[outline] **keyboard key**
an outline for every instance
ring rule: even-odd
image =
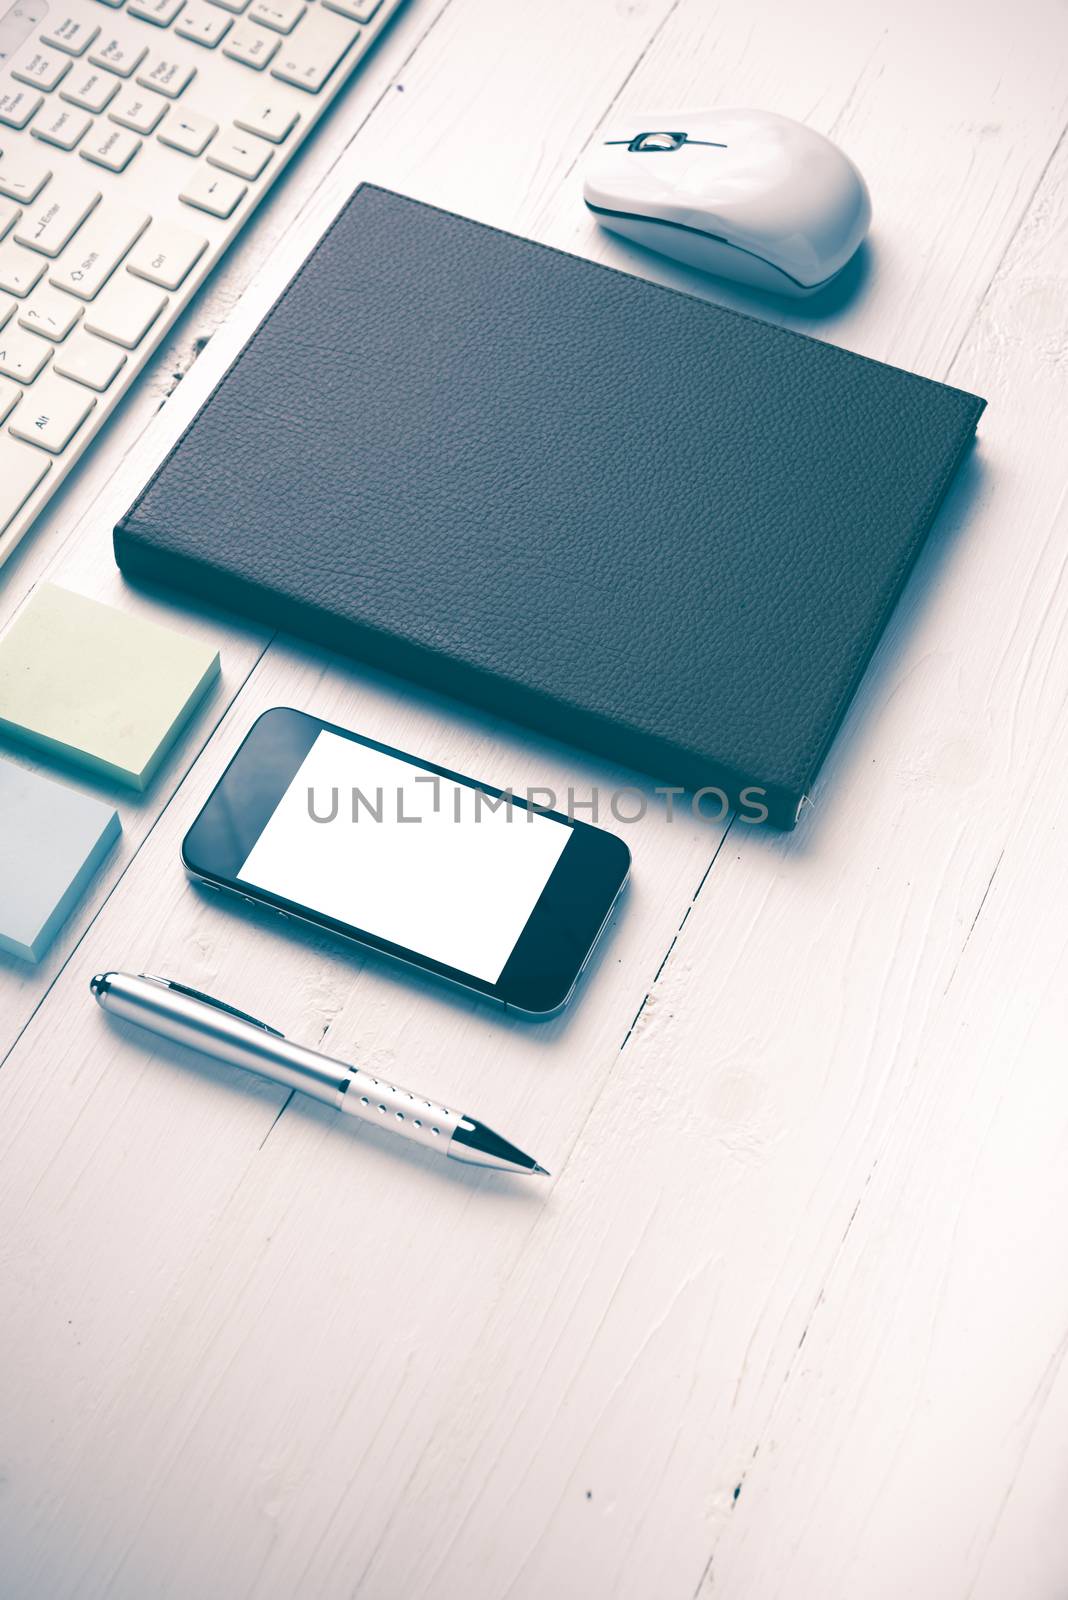
[[[0,246],[0,289],[22,298],[29,294],[39,281],[44,272],[46,263],[37,253],[25,249],[10,239]]]
[[[129,0],[128,14],[137,17],[161,27],[169,26],[182,9],[185,0]]]
[[[15,382],[6,378],[0,378],[0,423],[3,423],[21,398],[23,391]]]
[[[90,62],[113,72],[123,78],[129,78],[144,60],[147,54],[147,47],[131,34],[109,33],[97,41],[89,56]]]
[[[11,68],[11,77],[34,88],[49,91],[53,90],[71,67],[71,61],[67,55],[37,49],[25,60]]]
[[[56,351],[53,361],[53,370],[98,392],[105,392],[127,360],[126,354],[115,345],[79,329],[69,341]]]
[[[208,240],[184,229],[157,221],[141,239],[128,260],[127,267],[130,272],[170,291],[177,289],[207,248]]]
[[[269,63],[280,47],[281,40],[262,28],[246,22],[239,22],[231,31],[223,47],[223,54],[256,70],[261,70]]]
[[[272,97],[251,100],[234,119],[236,126],[244,131],[258,134],[276,144],[283,143],[299,120],[299,114]]]
[[[150,63],[144,72],[139,74],[137,80],[143,87],[156,90],[171,99],[177,99],[196,75],[196,68],[171,59],[160,58]]]
[[[0,437],[0,533],[6,528],[22,508],[29,496],[49,471],[51,464],[50,458],[40,451],[29,448],[5,435]]]
[[[149,214],[133,210],[109,199],[98,207],[70,250],[50,273],[49,283],[87,301],[94,298],[150,222]]]
[[[119,8],[123,4],[123,0],[99,0],[99,3],[108,5],[113,8]]]
[[[0,336],[0,372],[23,383],[30,383],[36,378],[49,359],[52,347],[49,342],[21,329],[12,321]]]
[[[215,142],[207,157],[208,163],[241,178],[254,180],[260,176],[272,158],[274,149],[263,140],[254,135],[232,132]]]
[[[81,147],[80,154],[83,159],[114,172],[122,172],[142,147],[142,140],[134,134],[123,129],[101,124]]]
[[[169,109],[168,102],[162,97],[140,88],[129,87],[109,109],[109,118],[122,126],[140,134],[151,134]]]
[[[249,0],[210,0],[211,3],[235,15],[240,15],[246,10]]]
[[[253,0],[247,14],[250,19],[279,33],[288,34],[306,13],[307,8],[302,0]]]
[[[95,396],[86,393],[85,387],[50,374],[35,385],[27,401],[16,414],[9,431],[14,437],[26,440],[53,454],[58,454],[64,449],[84,422],[97,403]]]
[[[316,10],[311,13],[293,38],[285,41],[271,68],[272,76],[311,93],[318,93],[350,46],[359,36],[359,30],[354,24],[326,11]]]
[[[39,201],[27,207],[15,231],[14,237],[19,243],[50,257],[57,257],[101,199],[100,192],[89,188],[81,180],[61,176],[50,183]]]
[[[0,202],[0,239],[6,236],[21,214],[20,207],[8,202]]]
[[[52,175],[50,168],[32,158],[28,160],[25,155],[13,153],[0,162],[0,193],[20,202],[32,202]]]
[[[197,0],[191,0],[175,30],[176,34],[207,48],[215,48],[231,26],[230,18],[216,7],[208,4],[202,4]]]
[[[17,323],[28,331],[36,332],[56,343],[62,341],[82,315],[82,307],[66,296],[60,294],[47,286],[43,286],[34,292],[28,302],[10,302],[11,308],[18,306]],[[0,320],[0,327],[7,319],[4,315]]]
[[[80,57],[99,34],[99,27],[93,23],[69,13],[60,13],[58,20],[47,28],[41,35],[42,43],[62,51],[74,57]]]
[[[112,281],[86,313],[85,324],[87,330],[131,350],[137,346],[167,306],[168,298],[151,285],[124,272]]]
[[[4,327],[14,311],[17,303],[10,295],[6,294],[0,293],[0,330]]]
[[[323,0],[323,4],[329,9],[358,23],[369,23],[381,5],[381,0]]]
[[[186,204],[221,218],[228,218],[247,193],[247,186],[233,178],[201,168],[195,168],[180,192],[180,199]]]
[[[68,152],[75,147],[92,126],[92,119],[76,109],[56,104],[50,106],[44,117],[37,120],[30,131],[32,136]]]
[[[218,130],[218,124],[195,112],[183,111],[172,116],[158,136],[161,143],[191,156],[199,156],[207,146]]]
[[[0,122],[16,129],[24,129],[43,102],[43,95],[13,85],[0,93]]]
[[[79,69],[68,78],[60,92],[60,98],[93,113],[100,113],[107,107],[121,87],[121,80],[102,70],[88,66]]]
[[[70,296],[47,286],[37,290],[18,313],[18,324],[29,331],[38,333],[55,343],[65,339],[82,315],[82,306]]]

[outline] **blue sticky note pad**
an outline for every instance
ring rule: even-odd
[[[111,806],[0,759],[0,949],[35,963],[40,960],[122,830],[118,814]]]

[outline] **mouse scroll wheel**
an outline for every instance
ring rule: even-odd
[[[647,153],[668,152],[676,150],[686,143],[687,135],[683,132],[652,131],[639,133],[629,144],[629,151],[636,153]]]

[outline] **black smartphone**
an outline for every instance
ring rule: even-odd
[[[263,714],[254,725],[182,843],[183,865],[196,880],[321,927],[477,991],[527,1013],[545,1016],[565,1004],[628,876],[631,852],[617,835],[291,709],[278,707]]]

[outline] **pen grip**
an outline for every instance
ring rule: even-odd
[[[347,1083],[338,1101],[341,1111],[369,1122],[375,1123],[425,1146],[444,1154],[457,1126],[463,1118],[462,1114],[389,1082],[360,1068],[349,1068]]]

